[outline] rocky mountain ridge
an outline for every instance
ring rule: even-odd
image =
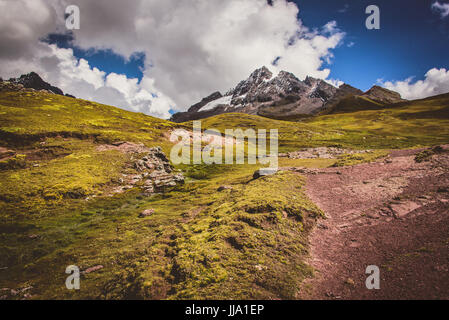
[[[187,112],[175,113],[170,120],[177,122],[181,122],[200,119],[223,113],[237,112],[263,116],[269,118],[291,120],[310,115],[314,115],[338,108],[338,104],[347,97],[360,96],[379,105],[395,103],[404,101],[398,93],[376,86],[365,92],[346,84],[336,87],[323,80],[309,77],[302,81],[290,72],[282,71],[276,76],[265,66],[256,70],[245,80],[238,83],[236,87],[230,90],[224,95],[219,92],[215,92],[198,103],[190,107]]]
[[[73,95],[68,94],[64,94],[61,89],[46,82],[35,72],[31,72],[23,75],[17,78],[11,78],[6,81],[0,78],[0,89],[3,88],[16,91],[24,89],[29,89],[39,91],[44,91],[50,93],[61,95],[66,95],[64,96],[75,98]]]

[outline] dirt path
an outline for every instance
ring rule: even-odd
[[[305,299],[449,299],[449,153],[435,154],[429,162],[416,163],[414,159],[417,150],[391,152],[390,157],[372,163],[342,168],[330,168],[322,170],[316,174],[307,174],[307,191],[309,196],[326,214],[328,218],[319,222],[311,237],[311,255],[310,262],[317,270],[315,278],[307,280],[302,286],[300,298]],[[367,276],[365,271],[368,265],[377,265],[380,269],[380,290],[367,290],[365,283]]]

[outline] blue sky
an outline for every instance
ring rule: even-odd
[[[418,99],[449,92],[449,0],[302,0],[175,0],[154,1],[138,0],[70,0],[80,8],[81,24],[80,30],[68,31],[64,19],[66,0],[29,1],[15,0],[10,3],[11,10],[0,19],[8,31],[0,33],[0,76],[7,78],[34,71],[42,75],[45,80],[78,97],[120,107],[129,110],[166,118],[175,111],[183,111],[215,91],[225,93],[257,68],[276,62],[271,68],[274,73],[283,70],[291,72],[301,79],[310,76],[327,80],[336,85],[342,81],[364,90],[376,84],[398,92],[406,99]],[[380,30],[368,30],[365,25],[367,6],[375,4],[380,8]],[[439,10],[432,8],[437,2]]]
[[[401,80],[415,75],[417,79],[422,79],[425,73],[432,68],[449,68],[449,18],[442,19],[440,15],[431,9],[431,4],[435,1],[421,0],[358,0],[354,1],[324,0],[295,0],[300,10],[299,16],[307,27],[319,27],[331,20],[335,20],[340,28],[347,33],[345,40],[346,44],[334,50],[335,57],[331,66],[331,78],[336,78],[365,90],[379,79],[390,80]],[[381,24],[381,30],[367,30],[365,26],[365,8],[371,4],[376,4],[380,8]],[[345,45],[351,42],[355,44],[350,48]]]
[[[137,78],[141,80],[143,75],[142,73],[146,56],[144,53],[137,52],[127,60],[122,56],[113,52],[112,50],[84,50],[72,45],[73,36],[71,33],[65,34],[52,33],[43,38],[44,41],[56,45],[61,48],[72,48],[74,52],[74,56],[78,58],[87,60],[91,66],[108,73],[114,72],[118,74],[126,74],[128,78]]]
[[[331,71],[330,78],[338,79],[364,90],[368,89],[380,79],[385,81],[400,80],[413,76],[414,80],[423,79],[426,72],[432,68],[449,68],[449,19],[444,19],[436,12],[430,8],[433,1],[419,0],[371,0],[367,1],[363,0],[352,1],[348,0],[294,0],[300,10],[299,17],[307,27],[319,29],[329,21],[336,20],[339,29],[346,33],[344,44],[333,50],[334,56],[330,65],[325,63],[323,67],[329,67]],[[105,51],[85,51],[74,47],[74,55],[78,58],[85,58],[90,65],[108,73],[113,72],[126,75],[130,78],[136,78],[141,79],[145,58],[144,54],[137,54],[127,61],[121,56],[109,50]],[[369,4],[375,4],[380,7],[381,17],[381,30],[368,30],[365,26],[365,21],[368,15],[364,11]],[[56,43],[62,48],[72,47],[66,37],[50,35],[48,39],[50,43]]]

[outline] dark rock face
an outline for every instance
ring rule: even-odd
[[[190,107],[188,111],[191,112],[196,112],[208,103],[222,97],[222,94],[218,91],[214,93],[207,97],[202,99],[202,101]]]
[[[38,74],[34,72],[30,72],[29,74],[22,75],[18,78],[11,78],[7,81],[4,81],[0,78],[1,85],[3,89],[16,91],[24,89],[29,89],[33,90],[46,92],[60,95],[64,95],[62,90],[56,87],[51,85],[43,80]],[[74,96],[68,94],[64,94],[68,97],[75,98]]]
[[[30,73],[25,75],[22,75],[18,78],[13,78],[9,79],[10,82],[23,85],[26,88],[30,88],[34,89],[38,91],[42,90],[46,90],[56,94],[63,95],[63,91],[60,89],[51,85],[43,80],[37,73],[33,72]]]
[[[197,118],[195,116],[191,116],[194,115],[199,112],[200,109],[209,103],[222,97],[221,93],[217,91],[207,97],[202,99],[202,101],[198,103],[193,105],[189,108],[187,112],[180,112],[173,115],[170,120],[178,123],[207,117],[212,115],[214,114],[207,115],[207,113],[201,117]]]
[[[400,97],[402,96],[398,93],[381,87],[376,85],[377,86],[374,86],[363,95],[364,96],[370,99],[383,103],[387,104],[400,102],[405,100]]]
[[[303,81],[299,80],[294,74],[282,70],[276,77],[266,66],[256,70],[245,80],[240,82],[235,88],[230,90],[223,96],[218,91],[189,108],[188,112],[176,113],[170,120],[177,122],[183,122],[191,120],[196,120],[224,113],[235,112],[253,114],[276,119],[291,120],[321,113],[327,110],[332,111],[343,100],[355,96],[360,96],[368,98],[382,104],[398,102],[402,100],[399,94],[383,88],[375,86],[366,93],[347,84],[344,84],[337,88],[322,80],[308,77]]]

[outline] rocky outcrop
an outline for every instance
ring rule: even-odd
[[[134,168],[140,174],[138,175],[131,176],[130,184],[133,185],[140,184],[145,194],[150,195],[154,193],[164,192],[168,189],[184,182],[184,177],[181,172],[176,172],[164,153],[160,147],[151,148],[146,155],[134,162]]]
[[[22,75],[18,78],[11,78],[7,81],[5,81],[0,78],[0,90],[16,91],[27,90],[25,89],[56,94],[60,95],[64,95],[62,90],[44,81],[38,74],[34,72],[30,72],[29,74]],[[65,94],[68,97],[75,98],[74,96],[69,94]]]
[[[396,103],[405,101],[406,100],[402,99],[400,94],[396,92],[381,87],[376,85],[377,86],[374,86],[362,95],[362,96],[381,103],[388,104]]]
[[[341,102],[352,97],[361,97],[358,102],[367,103],[371,107],[403,101],[398,93],[376,86],[365,93],[345,83],[337,88],[323,80],[309,77],[302,81],[290,72],[282,71],[276,76],[265,66],[254,71],[247,79],[240,82],[235,88],[230,90],[223,96],[218,91],[189,108],[187,112],[178,113],[173,115],[171,120],[177,122],[183,122],[191,120],[196,120],[224,113],[235,112],[251,114],[282,120],[291,120],[321,113],[329,113],[335,110],[339,110]],[[346,104],[353,105],[352,100]]]
[[[34,72],[30,72],[29,74],[23,75],[22,75],[18,78],[12,78],[8,80],[12,83],[19,84],[23,85],[26,88],[30,88],[34,89],[38,91],[42,90],[46,90],[55,94],[63,95],[63,91],[60,89],[56,87],[51,85],[43,80],[38,74]]]

